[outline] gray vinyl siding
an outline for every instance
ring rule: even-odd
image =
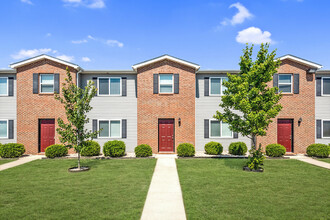
[[[126,146],[126,152],[134,152],[134,149],[137,145],[137,109],[136,86],[136,75],[108,75],[102,74],[98,75],[92,74],[81,74],[79,79],[80,83],[79,83],[84,89],[90,79],[91,81],[93,77],[127,77],[127,96],[96,96],[92,99],[91,106],[94,108],[89,112],[88,116],[90,120],[86,127],[88,129],[92,130],[92,120],[95,119],[99,120],[102,119],[127,119],[127,138],[99,138],[95,139],[101,146],[102,151],[104,143],[110,140],[121,140],[125,142]]]
[[[330,96],[316,96],[315,99],[315,117],[317,121],[317,119],[326,120],[330,120]],[[318,143],[329,144],[330,142],[330,138],[327,138],[317,139],[317,137],[315,134],[315,142]],[[330,75],[328,74],[316,74],[316,77],[330,77]],[[316,129],[315,127],[315,131],[316,133]],[[316,127],[316,124],[315,125]]]
[[[204,96],[204,77],[226,77],[226,74],[196,74],[196,91],[195,114],[195,129],[196,137],[195,135],[196,151],[204,151],[205,144],[211,141],[215,141],[221,143],[224,149],[224,151],[228,151],[228,146],[229,148],[230,143],[235,142],[241,141],[246,143],[249,149],[251,147],[251,143],[250,138],[244,137],[239,134],[237,139],[231,138],[204,138],[204,119],[212,119],[217,110],[221,111],[219,104],[221,101],[221,96]]]
[[[0,77],[14,77],[14,86],[13,90],[14,92],[13,96],[0,96],[0,119],[13,120],[14,120],[14,139],[4,139],[0,138],[0,143],[4,144],[7,143],[16,143],[17,141],[17,98],[16,79],[16,74],[8,74],[2,73],[1,72]]]

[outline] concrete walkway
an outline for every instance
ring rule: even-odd
[[[22,157],[15,161],[6,163],[1,165],[0,166],[0,171],[4,170],[21,165],[22,164],[24,164],[35,160],[40,159],[45,156],[41,155],[29,155],[31,156],[26,156]]]
[[[305,156],[297,156],[297,158],[291,157],[289,158],[292,159],[296,159],[300,161],[304,162],[317,166],[328,169],[330,169],[330,163],[325,162],[321,161]]]
[[[157,155],[158,160],[155,169],[149,189],[147,197],[142,214],[141,220],[164,220],[185,220],[186,216],[184,206],[181,189],[179,181],[175,159],[177,155]]]

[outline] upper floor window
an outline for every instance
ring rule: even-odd
[[[213,137],[221,138],[219,137],[225,138],[223,137],[231,138],[233,137],[233,133],[232,132],[229,128],[229,124],[221,121],[215,120],[210,120],[210,135],[211,139]]]
[[[103,95],[120,96],[121,94],[121,78],[119,77],[99,77],[98,80],[98,95]]]
[[[330,138],[330,120],[323,120],[323,133],[322,137],[325,138]]]
[[[173,74],[159,74],[159,89],[160,93],[173,93],[173,86],[174,88],[173,83]]]
[[[54,75],[52,74],[40,74],[40,93],[54,93]]]
[[[0,120],[0,138],[8,138],[8,121],[6,120]]]
[[[278,87],[280,92],[285,93],[292,93],[292,74],[279,74],[278,77]]]
[[[329,96],[330,96],[330,77],[322,77],[322,95]]]
[[[121,120],[99,120],[99,129],[101,130],[99,134],[99,137],[108,138],[120,138],[121,136]]]
[[[8,94],[8,78],[6,77],[0,77],[0,96],[7,96]]]
[[[226,77],[210,77],[210,94],[208,95],[218,96],[223,95],[223,92],[227,89],[223,84],[223,82],[228,80],[228,78]]]

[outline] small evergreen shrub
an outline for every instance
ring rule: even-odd
[[[135,149],[135,153],[136,157],[147,157],[152,156],[152,148],[147,144],[140,144],[142,145],[138,145]]]
[[[263,166],[264,158],[265,158],[261,150],[261,147],[257,148],[259,149],[250,149],[250,154],[248,158],[247,166],[252,170],[254,170],[263,169],[262,164]]]
[[[99,143],[95,141],[90,140],[88,141],[83,142],[83,147],[81,151],[81,155],[84,156],[98,156],[100,152],[100,147]]]
[[[316,143],[318,144],[312,144],[308,146],[306,152],[308,156],[313,157],[328,157],[329,155],[329,146],[324,144],[320,144]]]
[[[177,155],[181,157],[193,157],[195,154],[195,149],[194,145],[193,145],[189,143],[181,143],[183,144],[179,144],[179,146],[177,148]]]
[[[46,148],[45,153],[46,157],[50,158],[61,157],[66,156],[68,154],[68,150],[66,146],[58,144],[53,144],[55,145],[52,145]]]
[[[247,147],[245,143],[243,142],[234,142],[230,144],[229,149],[229,154],[236,155],[245,155],[247,151]]]
[[[0,157],[5,158],[13,158],[22,156],[25,152],[25,148],[23,144],[13,143],[9,143],[2,145],[0,143]]]
[[[206,154],[215,155],[220,155],[223,151],[223,147],[220,143],[212,141],[208,143],[204,145],[204,147]]]
[[[123,141],[113,140],[114,141],[109,141],[104,144],[103,149],[104,156],[117,157],[121,157],[125,155],[125,151],[126,147],[125,143]]]
[[[270,157],[281,157],[286,153],[286,149],[283,145],[279,144],[270,144],[266,146],[266,155]]]

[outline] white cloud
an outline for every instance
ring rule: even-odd
[[[92,60],[88,57],[82,57],[82,61],[85,62],[90,62]]]
[[[70,41],[74,44],[80,44],[89,42],[85,39],[81,40],[76,40],[76,41],[74,40]]]
[[[117,47],[121,47],[120,48],[124,46],[124,44],[116,40],[106,40],[106,44],[112,47],[119,46]]]
[[[91,40],[105,44],[112,47],[118,47],[122,48],[124,45],[123,43],[117,40],[108,39],[108,40],[100,38],[96,38],[90,35],[88,35],[87,38],[80,40],[75,40],[77,41],[73,40],[71,41],[72,43],[77,44],[87,43]]]
[[[105,0],[61,0],[65,3],[64,6],[76,7],[80,7],[81,6],[93,9],[97,9],[104,8],[106,7],[105,2]]]
[[[86,6],[89,8],[104,8],[105,6],[105,4],[103,0],[95,0]]]
[[[32,5],[34,4],[29,0],[21,0],[22,3],[24,3]]]
[[[74,56],[70,56],[66,55],[63,54],[63,55],[56,56],[57,58],[70,62],[74,61]]]
[[[95,38],[90,35],[88,35],[87,38],[92,40],[96,40],[96,38]]]
[[[225,18],[221,23],[223,25],[227,25],[229,24],[234,25],[243,23],[246,19],[249,19],[253,17],[253,14],[250,13],[248,9],[241,4],[242,3],[237,2],[237,3],[230,5],[229,8],[233,8],[234,7],[238,9],[238,11],[232,18],[232,19]]]
[[[42,54],[48,53],[52,51],[52,49],[48,48],[42,48],[40,49],[36,49],[26,50],[22,49],[17,53],[10,56],[14,59],[23,59],[32,57]]]
[[[53,35],[51,33],[47,33],[46,36],[47,37],[51,37]]]
[[[271,33],[267,31],[261,32],[263,31],[259,28],[255,27],[250,27],[248,28],[238,32],[238,34],[236,37],[236,41],[239,43],[248,43],[259,44],[263,43],[272,42],[274,43],[275,42],[271,40]]]

